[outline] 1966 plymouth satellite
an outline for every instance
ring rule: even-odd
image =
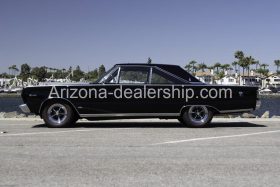
[[[41,116],[48,127],[63,127],[75,124],[78,119],[83,118],[91,120],[146,118],[177,119],[183,124],[189,127],[205,127],[209,125],[214,115],[234,113],[249,112],[261,106],[257,96],[257,87],[213,85],[208,85],[201,82],[194,77],[179,66],[175,65],[159,64],[117,64],[112,68],[102,77],[94,83],[78,84],[38,86],[25,88],[22,92],[22,98],[25,104],[19,106],[25,112],[30,112]]]

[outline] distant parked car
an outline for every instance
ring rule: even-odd
[[[278,89],[274,87],[273,88],[272,86],[268,88],[270,89],[272,93],[277,93],[278,91]]]
[[[254,110],[260,105],[257,95],[257,87],[234,86],[208,85],[201,82],[189,73],[177,65],[155,64],[117,64],[112,68],[102,77],[94,83],[76,85],[42,86],[28,87],[22,90],[22,98],[25,104],[19,107],[25,112],[30,112],[41,116],[48,127],[63,127],[75,124],[78,119],[85,118],[89,120],[123,119],[148,118],[177,119],[185,125],[189,127],[205,127],[209,125],[214,115],[247,112]]]

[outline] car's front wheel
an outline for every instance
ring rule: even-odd
[[[49,102],[44,108],[42,112],[42,117],[44,121],[47,126],[53,128],[66,127],[71,125],[75,123],[75,114],[73,111],[73,110],[68,104],[64,103],[54,102]]]
[[[209,126],[210,123],[213,117],[213,112],[207,108],[208,107],[201,105],[203,106],[194,105],[196,106],[191,106],[187,108],[184,112],[181,117],[181,121],[187,126],[189,127],[200,128]]]

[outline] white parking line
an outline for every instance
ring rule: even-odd
[[[191,142],[207,140],[218,139],[231,138],[240,137],[251,136],[265,134],[275,133],[279,133],[280,131],[280,130],[276,130],[274,131],[268,131],[252,133],[243,134],[233,135],[217,136],[213,137],[197,138],[181,140],[171,141],[164,142],[152,144],[150,145],[156,145],[173,144],[187,142]]]
[[[53,131],[49,132],[51,131],[45,132],[39,132],[23,133],[7,134],[0,135],[0,137],[15,136],[21,136],[32,135],[47,134],[55,134],[64,133],[79,132],[88,132],[93,131],[108,130],[116,130],[115,128],[111,129],[107,129],[105,128],[103,129],[83,129],[75,130],[59,131]],[[120,129],[132,129],[130,128],[117,128]]]

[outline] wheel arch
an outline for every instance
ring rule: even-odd
[[[44,100],[41,104],[39,110],[40,117],[42,118],[42,112],[44,108],[48,103],[52,102],[56,102],[65,103],[69,105],[73,110],[73,111],[78,118],[80,118],[80,115],[75,106],[68,100],[64,98],[51,98]]]
[[[212,111],[214,115],[217,114],[219,114],[220,113],[218,109],[212,106],[208,105],[186,105],[182,107],[180,111],[180,116],[182,116],[187,109],[192,106],[203,106],[207,107],[207,109]]]

